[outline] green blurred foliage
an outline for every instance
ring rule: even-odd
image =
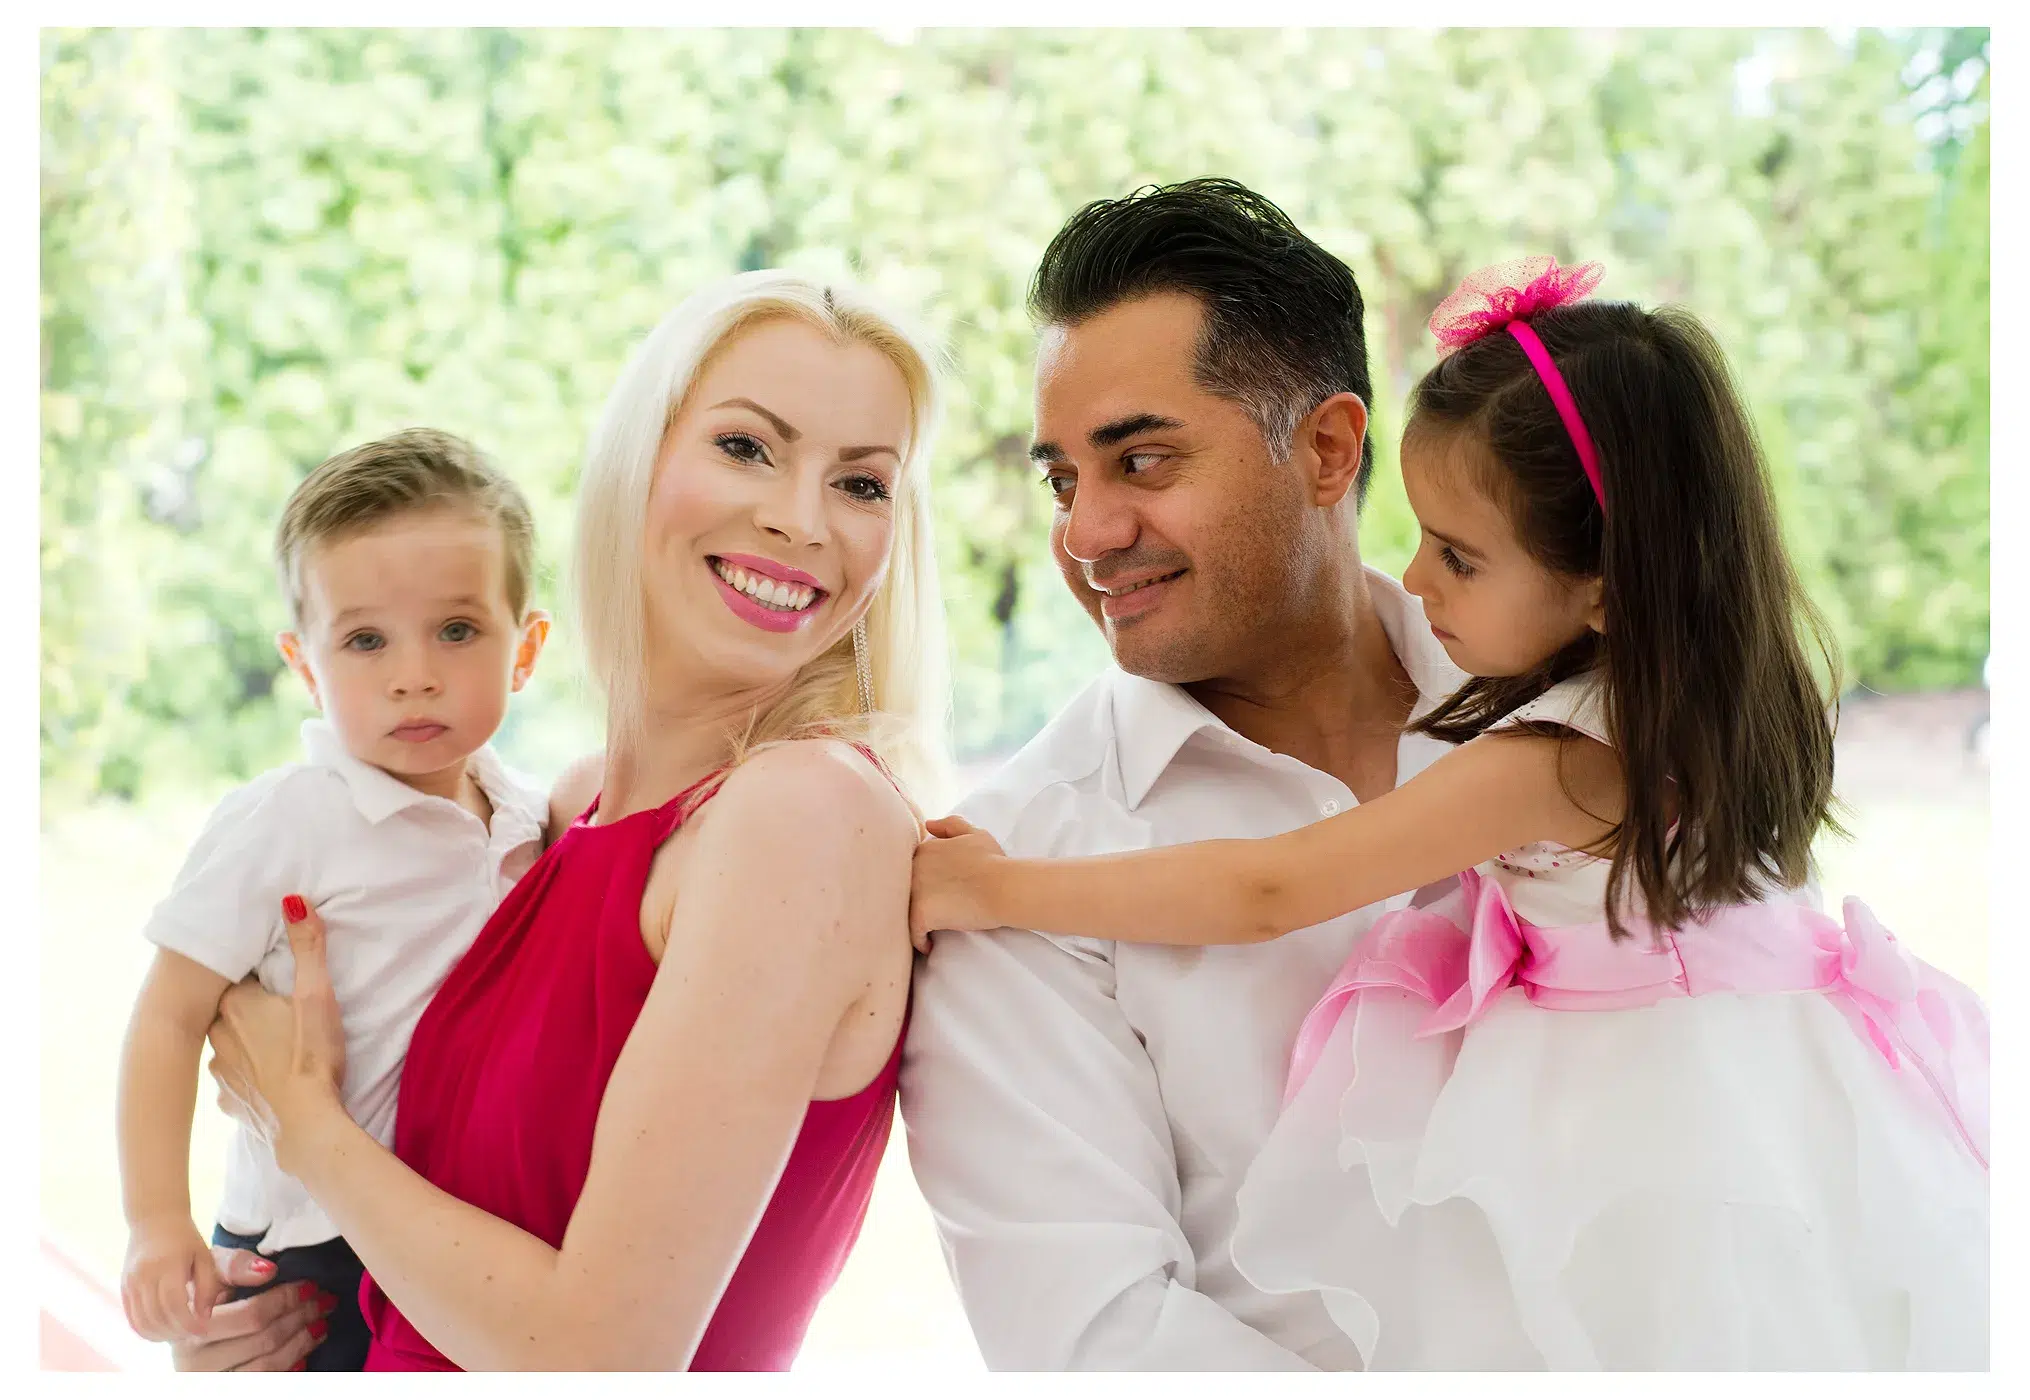
[[[1722,336],[1759,418],[1802,569],[1846,652],[1849,678],[1882,690],[1969,683],[1988,639],[1988,155],[1986,31],[732,31],[44,30],[42,48],[42,740],[45,806],[245,775],[290,756],[305,702],[272,650],[284,614],[267,557],[271,525],[294,482],[338,448],[413,423],[472,436],[531,490],[554,609],[581,441],[625,354],[668,306],[707,277],[768,264],[854,274],[913,309],[949,347],[955,392],[935,469],[953,628],[957,748],[980,755],[1021,740],[1106,659],[1102,643],[1055,577],[1046,549],[1047,500],[1026,466],[1031,336],[1022,298],[1043,244],[1078,205],[1150,182],[1227,173],[1267,193],[1355,269],[1367,298],[1381,472],[1361,529],[1370,562],[1400,569],[1415,539],[1391,451],[1405,393],[1432,358],[1424,318],[1473,266],[1531,250],[1609,264],[1608,295],[1688,303]],[[501,737],[510,756],[543,771],[597,741],[568,620]]]

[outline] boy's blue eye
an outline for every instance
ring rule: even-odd
[[[471,623],[460,620],[447,623],[440,631],[440,637],[443,641],[456,643],[470,640],[478,635],[478,629]]]
[[[343,644],[345,649],[358,652],[373,652],[385,647],[385,640],[378,632],[362,631],[350,635]]]

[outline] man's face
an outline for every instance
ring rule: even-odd
[[[1233,675],[1265,646],[1280,620],[1305,607],[1318,578],[1313,555],[1322,515],[1294,464],[1274,464],[1256,423],[1236,404],[1200,387],[1192,372],[1204,311],[1192,296],[1165,292],[1119,305],[1077,325],[1045,328],[1037,357],[1034,459],[1055,499],[1052,551],[1067,584],[1104,633],[1117,662],[1126,672],[1183,685]]]

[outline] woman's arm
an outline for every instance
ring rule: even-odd
[[[847,1015],[869,1015],[887,992],[898,1011],[910,964],[904,935],[912,822],[898,794],[851,750],[831,744],[796,744],[763,752],[741,767],[695,819],[661,969],[606,1088],[595,1132],[590,1170],[560,1250],[431,1186],[349,1122],[329,1092],[291,1095],[278,1109],[278,1157],[318,1200],[397,1306],[448,1358],[470,1369],[682,1369],[688,1362],[767,1202],[799,1130],[833,1039]]]
[[[1188,945],[1262,942],[1448,876],[1515,847],[1543,839],[1579,846],[1597,841],[1610,827],[1597,813],[1618,816],[1618,774],[1611,751],[1590,741],[1524,736],[1490,736],[1448,754],[1401,788],[1329,819],[1271,838],[1208,841],[1115,855],[1054,860],[1010,860],[975,836],[924,845],[916,855],[914,927],[1014,927],[1101,939]]]

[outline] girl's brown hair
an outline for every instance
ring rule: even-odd
[[[1659,928],[1678,928],[1718,906],[1754,900],[1809,879],[1813,838],[1832,822],[1833,720],[1827,705],[1837,683],[1837,655],[1786,554],[1764,458],[1719,346],[1695,316],[1675,308],[1647,311],[1628,303],[1580,302],[1533,316],[1530,323],[1555,361],[1597,449],[1607,510],[1598,504],[1551,398],[1513,336],[1493,333],[1441,359],[1415,389],[1405,435],[1466,433],[1485,446],[1490,493],[1507,511],[1525,548],[1544,566],[1569,578],[1601,580],[1606,634],[1589,633],[1524,676],[1474,678],[1414,727],[1450,742],[1468,741],[1560,680],[1592,669],[1602,676],[1611,737],[1624,767],[1628,805],[1613,833],[1606,916],[1616,938],[1634,894]],[[1809,664],[1814,650],[1827,667],[1825,689]]]

